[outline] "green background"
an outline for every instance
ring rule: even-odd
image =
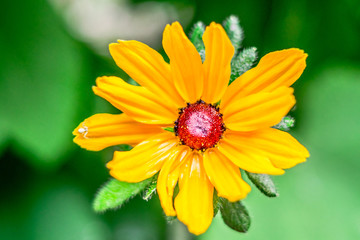
[[[0,239],[44,239],[48,240],[89,239],[93,240],[104,239],[139,240],[146,239],[190,239],[195,237],[181,232],[181,226],[166,224],[157,196],[146,203],[138,196],[118,210],[96,215],[92,210],[92,200],[97,190],[109,177],[105,164],[111,158],[114,147],[98,152],[88,152],[73,144],[71,132],[86,117],[99,112],[117,112],[110,105],[92,93],[91,88],[97,76],[108,75],[124,76],[107,53],[102,55],[95,51],[93,45],[79,36],[71,22],[65,20],[68,13],[45,0],[3,1],[0,17],[0,159]],[[201,20],[208,24],[212,21],[221,22],[231,14],[238,15],[245,32],[244,47],[257,46],[260,57],[271,51],[294,47],[304,49],[309,55],[305,72],[294,86],[298,104],[293,114],[296,118],[296,127],[290,132],[309,149],[311,156],[307,162],[287,171],[285,175],[274,178],[280,192],[280,198],[268,199],[254,188],[245,201],[252,218],[252,225],[248,233],[240,234],[226,227],[218,216],[205,234],[196,238],[204,240],[231,239],[360,239],[360,173],[360,31],[360,9],[358,0],[298,1],[275,0],[233,1],[228,0],[216,1],[179,1],[163,0],[159,6],[173,6],[177,9],[191,9],[190,13],[179,15],[187,32],[195,21]],[[130,9],[145,3],[141,0],[125,1]],[[83,7],[73,14],[84,14],[87,10],[87,1],[82,1]],[[144,28],[153,24],[136,15]],[[160,46],[161,33],[155,45]],[[119,30],[117,39],[123,36]]]

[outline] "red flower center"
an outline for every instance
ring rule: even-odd
[[[193,149],[200,150],[205,150],[209,148],[214,147],[220,139],[225,129],[223,122],[222,115],[217,108],[200,100],[197,102],[192,104],[188,104],[188,106],[180,110],[180,114],[178,119],[175,123],[175,127],[174,127],[176,135],[180,138],[181,143],[188,146]]]

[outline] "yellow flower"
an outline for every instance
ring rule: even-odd
[[[230,63],[234,53],[234,48],[221,25],[214,23],[207,27],[203,36],[206,54],[206,58],[203,64],[195,47],[186,36],[180,24],[176,22],[166,26],[163,36],[163,47],[170,60],[169,65],[160,54],[146,45],[136,41],[121,41],[110,45],[110,52],[116,64],[142,86],[134,86],[117,77],[99,77],[93,90],[96,95],[101,96],[124,113],[116,115],[108,114],[97,114],[85,120],[74,130],[75,142],[85,149],[97,151],[117,144],[129,144],[135,147],[129,151],[116,151],[112,160],[107,165],[112,176],[120,181],[139,182],[151,177],[159,171],[157,189],[163,210],[169,216],[175,216],[187,226],[191,233],[200,234],[206,231],[213,219],[213,192],[215,187],[218,195],[232,201],[237,201],[246,197],[251,188],[242,178],[239,168],[250,172],[276,175],[283,174],[284,170],[305,161],[309,154],[307,150],[289,134],[273,128],[296,103],[291,86],[300,76],[304,70],[307,54],[298,49],[289,49],[270,53],[263,57],[257,66],[242,75],[228,87],[231,70]],[[175,185],[179,184],[179,192],[173,202],[173,193]],[[165,127],[174,127],[175,132],[165,131]]]

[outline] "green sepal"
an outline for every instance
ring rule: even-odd
[[[205,30],[205,24],[200,21],[196,23],[195,23],[189,35],[190,36],[190,40],[194,45],[201,57],[202,61],[202,63],[205,59],[205,47],[202,38],[203,34]]]
[[[245,233],[246,232],[247,232],[250,226],[251,222],[251,220],[248,212],[244,205],[240,201],[234,202],[230,202],[226,199],[222,198],[220,198],[221,202],[221,206],[220,210],[221,212],[222,218],[225,224],[236,231]]]
[[[164,127],[163,129],[170,132],[175,132],[174,128],[172,127]]]
[[[283,131],[288,131],[294,126],[295,122],[295,118],[294,118],[290,116],[287,116],[283,117],[281,121],[277,124],[274,126],[272,127]]]
[[[103,186],[101,188],[96,195],[93,204],[93,209],[97,212],[103,212],[109,209],[113,209],[120,208],[124,202],[133,197],[139,193],[143,190],[152,182],[152,178],[150,178],[138,183],[134,183],[122,182],[115,179],[111,179]]]
[[[251,48],[246,48],[241,51],[237,56],[232,59],[231,66],[231,75],[229,83],[230,84],[237,78],[250,69],[251,69],[257,59],[257,51],[256,47],[249,47]]]
[[[151,182],[146,188],[143,195],[143,199],[147,201],[150,200],[154,193],[155,195],[157,188],[156,188],[157,186],[157,176],[159,175],[154,175],[156,176],[152,177],[152,181]]]
[[[269,175],[265,174],[261,174],[251,173],[246,171],[246,173],[248,177],[255,186],[265,195],[269,197],[277,197],[280,195],[279,194],[274,183]]]
[[[241,47],[242,42],[244,37],[244,33],[243,30],[240,25],[240,22],[237,16],[232,15],[230,16],[224,20],[223,25],[226,32],[231,42],[235,49],[235,53],[234,56],[236,55],[238,51]]]

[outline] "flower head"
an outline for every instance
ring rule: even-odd
[[[93,89],[94,93],[105,99],[124,113],[118,115],[104,114],[97,114],[85,120],[74,130],[75,142],[85,149],[98,151],[113,145],[128,144],[135,146],[131,151],[116,151],[112,160],[107,165],[112,176],[120,181],[138,182],[153,176],[158,172],[157,189],[162,206],[166,215],[175,216],[187,226],[191,233],[200,234],[206,231],[213,219],[213,193],[215,188],[218,195],[231,201],[237,201],[244,198],[250,191],[250,186],[242,179],[240,168],[249,172],[278,175],[283,174],[284,170],[305,161],[309,154],[307,150],[289,134],[273,128],[294,105],[295,100],[291,86],[301,75],[306,65],[305,61],[307,54],[297,48],[273,52],[264,56],[256,67],[246,72],[228,86],[231,70],[230,62],[234,54],[234,48],[221,25],[214,23],[207,27],[203,35],[206,57],[203,63],[195,47],[186,36],[180,24],[176,22],[166,26],[163,36],[163,47],[171,62],[167,64],[160,54],[144,44],[136,41],[121,41],[110,45],[110,52],[116,64],[142,86],[134,86],[117,77],[99,77]],[[174,188],[178,183],[179,191],[173,202]],[[166,131],[168,127],[174,128],[174,132]]]

